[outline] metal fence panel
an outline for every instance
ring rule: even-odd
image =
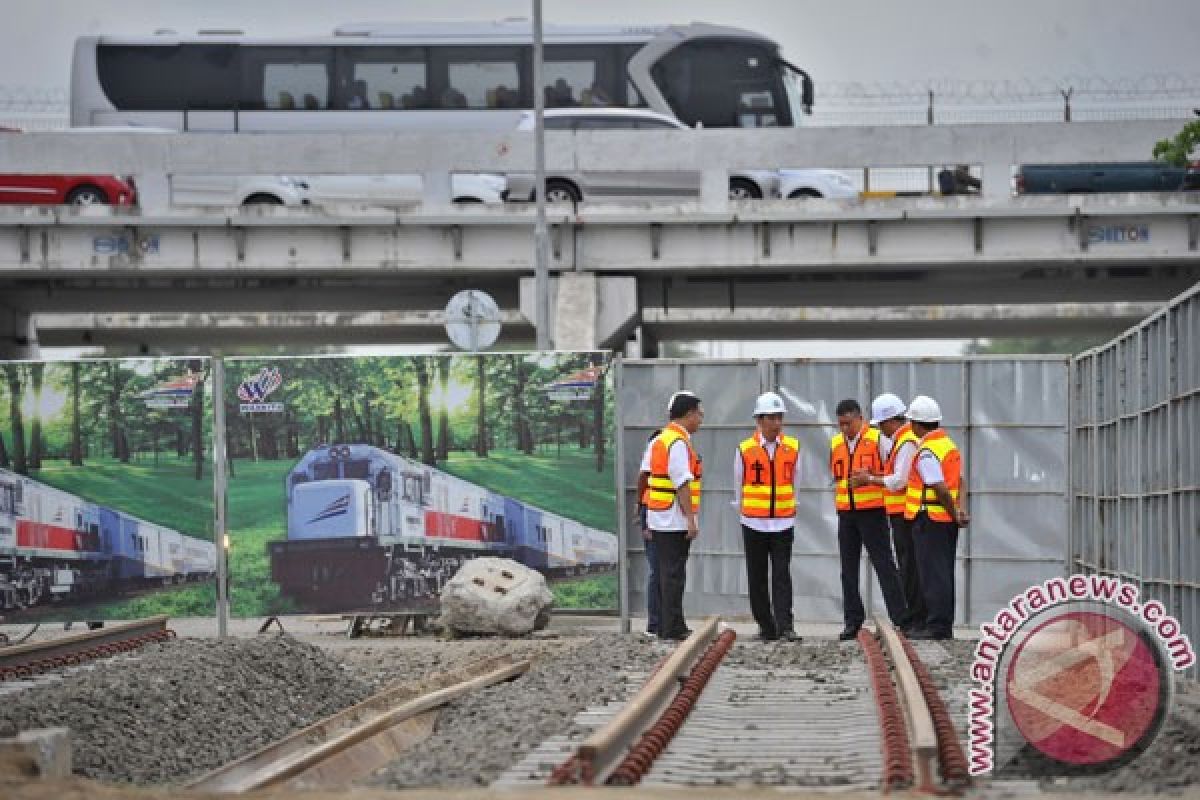
[[[1200,637],[1200,474],[1200,284],[1156,314],[1105,345],[1074,358],[1071,377],[1072,507],[1069,560],[1072,570],[1111,574],[1136,583],[1145,597],[1161,600],[1180,621],[1194,648]],[[1192,678],[1199,674],[1195,666],[1189,671]]]
[[[638,463],[648,435],[664,421],[666,399],[679,388],[693,389],[704,400],[705,424],[695,439],[705,466],[700,538],[694,543],[688,565],[686,608],[690,613],[748,614],[747,584],[737,509],[731,506],[733,463],[737,443],[754,429],[750,412],[756,395],[769,388],[781,392],[788,406],[786,430],[800,441],[800,480],[792,568],[795,615],[798,621],[841,621],[840,563],[837,552],[836,523],[828,465],[829,439],[836,430],[835,406],[842,398],[855,397],[867,412],[871,397],[887,390],[907,400],[919,392],[936,397],[944,413],[947,431],[963,452],[966,488],[974,522],[960,537],[957,592],[959,621],[973,624],[989,619],[1002,604],[1032,583],[1062,573],[1068,526],[1067,394],[1069,378],[1067,360],[1061,357],[974,357],[919,360],[629,361],[622,362],[620,428],[625,451],[624,496],[627,515],[633,515]],[[629,538],[629,607],[639,614],[645,607],[645,552],[638,537]],[[861,572],[868,611],[884,607],[864,554]]]

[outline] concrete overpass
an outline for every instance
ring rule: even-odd
[[[1152,302],[1121,302],[1108,304],[1058,303],[1010,306],[990,305],[946,305],[709,309],[642,309],[638,348],[674,340],[777,340],[783,330],[789,338],[823,338],[932,337],[975,338],[984,331],[993,336],[1023,336],[1106,333],[1114,327],[1133,325],[1162,306]],[[425,344],[444,341],[444,313],[439,311],[292,311],[284,312],[50,312],[34,315],[38,343],[45,347],[103,347],[116,354],[183,354],[285,344],[300,347],[376,344]],[[535,339],[534,327],[521,312],[506,309],[502,314],[503,331],[496,347],[531,347]]]
[[[1114,331],[1200,278],[1200,198],[1189,194],[1010,197],[1010,165],[1025,161],[1144,158],[1154,138],[1171,134],[1179,123],[1139,122],[842,129],[561,134],[548,136],[550,169],[621,165],[622,169],[703,169],[703,193],[698,202],[665,205],[560,207],[550,211],[556,347],[620,346],[635,327],[644,326],[642,341],[675,338],[791,338],[871,335],[976,336],[1083,330]],[[532,208],[454,207],[445,202],[451,170],[520,170],[531,163],[530,137],[514,134],[403,135],[399,134],[88,136],[47,134],[0,138],[0,172],[109,171],[138,174],[150,207],[128,214],[100,208],[0,210],[0,337],[9,353],[26,352],[40,338],[45,345],[90,342],[135,350],[292,342],[442,342],[438,313],[453,292],[471,285],[492,292],[509,315],[508,334],[514,343],[532,337],[530,287],[520,288],[532,265]],[[328,209],[170,209],[154,203],[156,182],[200,169],[220,173],[421,172],[431,192],[422,206],[396,211],[362,207]],[[982,165],[985,196],[886,200],[728,203],[723,189],[729,170],[757,165],[911,165],[962,162]]]

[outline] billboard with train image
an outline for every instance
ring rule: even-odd
[[[211,364],[205,359],[148,359],[0,362],[0,617],[4,622],[128,618],[160,613],[182,616],[212,615],[215,608],[214,581],[217,557],[212,535],[211,406],[207,389]]]
[[[440,588],[467,559],[482,555],[508,556],[546,574],[559,607],[612,610],[618,603],[612,405],[604,353],[511,353],[513,354],[227,359],[226,413],[230,462],[229,495],[231,606],[233,615],[256,616],[282,613],[426,609],[436,605]]]

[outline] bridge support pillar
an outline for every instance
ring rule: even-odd
[[[549,282],[550,302],[550,341],[556,350],[620,349],[629,333],[638,323],[638,312],[636,278],[623,276],[601,277],[593,273],[569,272],[551,278]],[[533,277],[522,277],[520,283],[520,310],[528,320],[535,320],[535,294]]]
[[[435,170],[423,174],[423,197],[426,204],[432,206],[450,206],[453,200],[452,177],[450,173],[444,170]]]
[[[32,314],[25,311],[0,306],[0,360],[17,360],[36,359],[41,356]]]
[[[625,344],[625,356],[632,359],[655,358],[659,357],[660,351],[660,344],[657,338],[653,335],[645,324],[639,324]]]
[[[132,176],[136,187],[137,201],[142,213],[163,213],[171,208],[171,180],[167,175],[160,173],[141,173]]]
[[[994,163],[985,161],[982,166],[981,185],[981,193],[983,197],[999,200],[1004,200],[1012,196],[1012,181],[1011,168],[1006,163]]]

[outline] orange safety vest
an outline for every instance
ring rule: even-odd
[[[922,452],[929,451],[939,460],[944,477],[944,483],[957,504],[959,496],[961,473],[961,458],[959,450],[943,429],[935,429],[921,439],[917,455],[909,475],[904,512],[905,519],[912,520],[924,509],[930,520],[941,522],[954,522],[949,513],[940,503],[935,492],[925,486],[917,467],[917,462]]]
[[[775,457],[771,458],[762,443],[761,433],[757,433],[741,442],[739,448],[742,457],[743,473],[741,492],[741,515],[752,518],[790,518],[795,516],[794,478],[799,446],[798,441],[792,437],[781,434],[775,448]]]
[[[852,472],[863,469],[878,475],[882,464],[879,452],[879,429],[865,425],[861,431],[857,445],[852,454],[842,433],[834,434],[831,444],[831,471],[836,482],[835,503],[837,511],[866,510],[884,508],[883,488],[876,485],[866,485],[850,490],[849,479]]]
[[[898,429],[893,437],[892,447],[884,467],[884,475],[889,476],[895,473],[897,455],[903,444],[910,441],[919,445],[919,439],[912,430],[911,423],[907,423]],[[891,515],[899,515],[904,513],[907,492],[906,487],[895,491],[884,489],[886,514]]]
[[[693,478],[688,485],[692,509],[698,513],[700,506],[702,464],[691,444],[687,431],[676,423],[669,423],[651,443],[650,473],[643,501],[650,511],[667,511],[676,503],[676,489],[671,480],[669,473],[669,450],[676,442],[682,441],[687,449],[689,465]]]

